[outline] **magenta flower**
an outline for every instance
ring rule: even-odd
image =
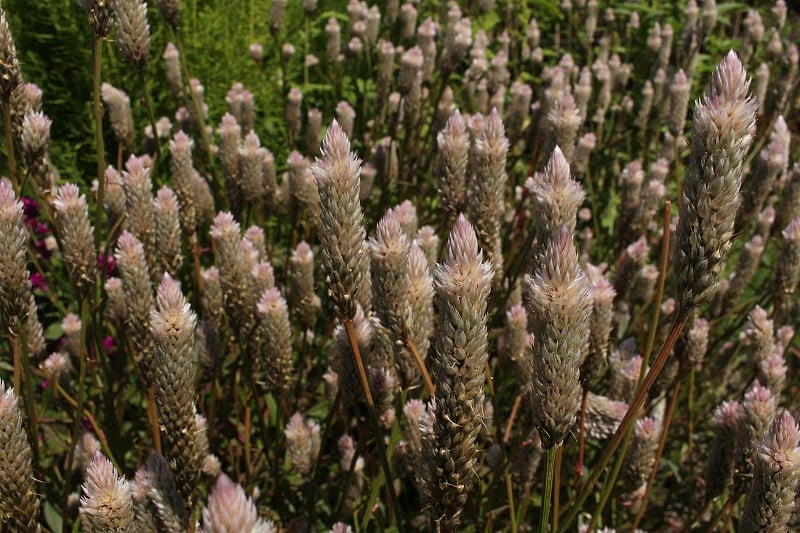
[[[42,239],[35,242],[34,247],[39,254],[43,259],[49,259],[52,255],[52,251],[47,245],[46,240]]]
[[[116,266],[116,261],[112,254],[107,257],[105,257],[103,253],[98,253],[98,269],[103,270],[103,264],[105,261],[105,275],[108,276],[112,275],[114,273]]]
[[[103,347],[106,354],[110,355],[113,351],[116,344],[115,340],[113,336],[108,336],[104,338],[103,343]]]
[[[30,275],[30,279],[31,285],[33,289],[38,289],[42,291],[48,291],[48,286],[44,277],[41,273],[35,272]]]

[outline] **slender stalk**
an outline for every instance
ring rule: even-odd
[[[69,482],[69,474],[73,469],[75,454],[75,449],[82,423],[86,392],[86,379],[88,352],[88,346],[86,341],[87,329],[89,325],[89,302],[87,297],[81,297],[81,322],[79,368],[78,395],[75,405],[75,411],[69,449],[65,469],[64,491],[62,497],[62,522],[66,531],[69,515],[68,497],[71,490]]]
[[[105,454],[115,467],[120,471],[122,471],[114,456],[104,432],[100,427],[94,415],[86,409],[83,410],[83,415],[88,421],[101,444]],[[55,382],[55,389],[62,398],[74,408],[77,409],[78,405],[77,401],[56,381]]]
[[[149,93],[147,89],[146,81],[144,71],[140,69],[139,74],[139,78],[142,89],[143,99],[148,116],[156,149],[156,156],[158,161],[162,160],[160,145],[157,132],[154,112],[150,100]]]
[[[97,175],[98,183],[94,225],[95,231],[95,246],[99,249],[102,238],[102,219],[104,211],[105,179],[105,170],[106,166],[103,133],[103,109],[101,101],[101,76],[103,39],[93,34],[93,87],[92,92],[95,127],[95,138],[97,165]]]
[[[514,422],[521,404],[522,399],[522,395],[518,394],[514,402],[506,427],[503,438],[503,443],[507,444],[510,440]]]
[[[212,172],[213,166],[213,154],[211,150],[211,143],[210,138],[205,126],[205,120],[200,102],[190,87],[188,91],[200,133],[204,152],[207,158],[209,165],[209,172]],[[176,46],[179,52],[179,61],[184,79],[189,83],[190,77],[185,56],[185,49],[183,46],[181,35],[176,29],[174,32]]]
[[[362,389],[366,400],[373,432],[374,432],[376,445],[383,469],[391,506],[395,515],[398,529],[402,533],[405,529],[401,512],[393,484],[393,479],[391,473],[391,469],[388,462],[383,442],[380,436],[380,428],[377,414],[374,402],[367,378],[366,372],[357,342],[352,319],[343,319],[341,321],[345,329],[352,351],[357,368]]]
[[[560,475],[562,460],[563,445],[559,444],[556,448],[556,452],[553,487],[553,510],[552,531],[556,531],[558,525],[560,497]]]
[[[658,354],[656,359],[646,376],[640,374],[637,392],[616,432],[602,454],[585,485],[580,490],[563,524],[567,527],[575,518],[581,506],[588,496],[592,487],[597,481],[616,450],[622,445],[621,455],[614,468],[617,474],[633,433],[633,423],[638,417],[638,412],[643,405],[649,391],[653,386],[690,315],[687,310],[679,309],[677,313],[668,337]],[[651,319],[645,350],[643,354],[642,368],[647,368],[652,351],[660,312],[660,303],[663,298],[668,256],[670,232],[669,225],[671,204],[668,200],[665,205],[664,222],[658,290]],[[605,485],[611,485],[603,490],[610,492],[617,477],[613,470]],[[595,511],[593,519],[599,516],[605,503],[601,497],[601,503]],[[566,527],[558,532],[563,533]]]
[[[12,126],[11,121],[11,108],[9,100],[3,100],[3,116],[5,137],[9,170],[13,187],[16,194],[19,195],[20,189],[19,177],[17,172],[16,161],[14,152]]]
[[[663,427],[660,438],[659,446],[655,458],[654,463],[648,478],[644,495],[635,518],[632,530],[636,531],[647,507],[648,500],[658,469],[659,464],[665,447],[669,429],[674,413],[682,383],[680,375],[675,381],[672,395]]]
[[[158,416],[155,400],[155,388],[153,384],[149,384],[147,394],[148,395],[147,402],[147,408],[148,420],[150,424],[154,450],[161,455],[160,427],[159,429]]]
[[[411,353],[420,371],[430,396],[433,396],[436,391],[429,373],[421,356],[412,340],[406,335],[403,341],[405,346]]]
[[[688,312],[684,310],[679,310],[674,321],[669,334],[656,359],[637,392],[617,430],[602,453],[598,463],[592,471],[586,483],[575,497],[574,502],[569,508],[558,533],[564,533],[575,519],[581,507],[588,497],[603,471],[610,461],[613,455],[621,445],[629,429],[633,428],[633,423],[638,417],[638,413],[647,398],[647,394],[654,384],[688,319]]]
[[[584,473],[585,438],[585,427],[588,391],[584,389],[582,397],[579,425],[579,447],[578,458],[575,469],[578,478],[577,482],[579,486],[580,480]]]
[[[516,518],[516,512],[513,493],[513,488],[512,479],[508,468],[506,468],[504,473],[507,497],[511,522],[511,529],[512,533],[517,533],[518,529],[518,526]]]
[[[552,447],[547,450],[546,459],[546,467],[544,485],[542,496],[542,507],[540,516],[539,533],[548,533],[549,517],[551,509],[551,504],[553,496],[553,482],[556,458],[556,447]]]

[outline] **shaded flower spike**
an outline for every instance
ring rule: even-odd
[[[111,126],[118,143],[128,150],[132,150],[134,146],[134,137],[135,133],[131,109],[130,98],[125,92],[107,83],[103,83],[101,87],[102,100],[108,109]]]
[[[156,0],[156,4],[164,19],[176,30],[180,22],[180,0]]]
[[[756,448],[755,462],[755,477],[744,510],[740,531],[747,533],[769,531],[787,531],[788,523],[793,513],[795,496],[800,478],[800,430],[789,412],[784,410],[772,422],[769,429]]]
[[[185,236],[190,237],[194,234],[196,228],[197,214],[197,209],[193,185],[193,170],[192,152],[193,142],[185,132],[179,130],[168,144],[171,156],[170,163],[170,172],[173,186],[179,202],[179,210],[181,227]]]
[[[560,148],[556,146],[546,166],[543,174],[538,174],[528,181],[526,185],[532,193],[533,209],[536,214],[536,235],[539,245],[531,248],[537,250],[530,258],[535,260],[539,253],[543,252],[552,237],[563,224],[571,234],[575,230],[577,211],[583,202],[585,194],[580,184],[571,178],[569,165]],[[531,263],[537,265],[538,261]]]
[[[350,150],[350,141],[335,119],[327,132],[322,144],[321,155],[311,167],[319,190],[320,214],[319,236],[323,270],[327,278],[328,290],[336,315],[344,319],[352,319],[355,315],[355,305],[362,282],[368,268],[368,258],[364,245],[365,233],[359,195],[360,160]]]
[[[744,162],[755,133],[756,102],[748,96],[749,82],[742,63],[732,50],[717,68],[705,96],[696,103],[691,136],[691,154],[684,185],[676,237],[678,299],[680,308],[687,310],[706,301],[712,293],[731,247],[735,218],[739,204]]]
[[[150,39],[150,30],[147,18],[147,3],[143,0],[116,0],[113,4],[115,19],[117,27],[117,44],[123,56],[138,70],[144,70],[149,57]]]
[[[288,308],[285,300],[278,289],[274,287],[265,291],[257,305],[259,325],[265,346],[264,361],[268,390],[277,394],[288,389],[291,383],[293,373],[292,364],[292,339]]]
[[[90,223],[87,203],[85,196],[80,194],[78,187],[74,184],[66,184],[59,188],[54,204],[60,226],[62,254],[66,268],[72,281],[81,292],[89,291],[94,284],[97,274],[97,266],[96,253],[94,245],[94,229]]]
[[[493,267],[496,284],[502,279],[503,271],[502,245],[500,232],[505,206],[504,195],[508,178],[505,167],[509,145],[502,120],[497,110],[493,109],[486,121],[484,130],[474,140],[475,173],[478,178],[472,181],[472,189],[467,208],[470,213],[480,245]]]
[[[563,225],[543,254],[541,266],[534,275],[526,277],[528,296],[528,310],[536,340],[533,346],[533,381],[532,394],[534,417],[545,449],[561,443],[574,423],[581,404],[581,392],[579,367],[584,349],[589,339],[592,304],[589,282],[578,263],[578,258],[571,234]]]
[[[28,240],[28,234],[23,222],[23,204],[17,200],[11,185],[3,179],[0,183],[0,325],[3,331],[11,331],[19,332],[21,326],[25,321],[28,311],[28,304],[31,292],[31,286],[26,258],[26,247]]]
[[[202,533],[228,533],[237,532],[260,533],[277,533],[278,529],[269,521],[265,522],[260,519],[254,502],[246,495],[241,485],[234,483],[226,474],[220,474],[209,497],[207,506],[202,510]]]
[[[423,500],[431,504],[431,517],[440,523],[443,530],[453,529],[459,522],[459,517],[474,486],[478,455],[477,438],[483,423],[484,386],[485,378],[484,368],[488,357],[486,311],[493,276],[491,265],[483,259],[475,232],[463,214],[457,220],[448,240],[444,263],[437,265],[435,276],[436,302],[439,318],[434,337],[435,356],[432,356],[431,373],[436,390],[436,395],[423,430],[422,455],[417,480]]]
[[[17,56],[14,40],[8,25],[6,14],[4,9],[0,8],[0,100],[8,102],[14,90],[21,85],[23,81]]]
[[[115,256],[123,283],[122,290],[127,307],[126,314],[126,322],[129,327],[134,347],[134,359],[139,367],[145,383],[153,383],[153,339],[150,333],[150,312],[154,305],[153,291],[147,261],[142,243],[130,232],[124,231],[118,240]]]
[[[292,278],[290,298],[292,312],[299,317],[304,326],[309,327],[313,324],[321,307],[321,301],[315,292],[314,271],[314,254],[309,244],[302,240],[292,252],[290,261]]]
[[[24,429],[17,396],[12,388],[7,388],[0,379],[0,478],[3,482],[0,486],[0,511],[11,531],[37,531],[38,518],[40,501],[36,491],[31,462],[31,450]]]
[[[299,473],[303,475],[308,475],[313,471],[320,449],[320,427],[317,423],[306,419],[301,413],[296,412],[291,418],[284,432],[287,444],[287,451],[294,469]]]
[[[190,510],[193,496],[205,457],[196,421],[195,408],[195,379],[196,375],[195,344],[195,328],[197,319],[182,293],[179,285],[169,274],[165,274],[157,290],[157,308],[152,310],[150,316],[151,330],[155,347],[155,397],[162,433],[165,454],[175,474],[178,490]]]
[[[80,501],[80,512],[82,523],[82,528],[85,533],[98,533],[111,531],[118,532],[133,532],[135,516],[131,488],[129,482],[119,474],[113,465],[101,452],[97,451],[94,456],[87,470],[85,483],[83,485],[83,495]]]

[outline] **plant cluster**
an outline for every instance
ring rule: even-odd
[[[26,80],[7,13],[0,7],[0,81],[6,172],[0,183],[0,531],[106,532],[439,531],[687,531],[694,530],[786,531],[800,524],[794,515],[800,479],[800,385],[795,334],[800,324],[800,162],[794,140],[800,115],[800,25],[783,0],[756,7],[691,0],[677,8],[563,0],[560,4],[491,0],[471,2],[326,2],[272,0],[262,26],[264,39],[236,52],[263,81],[257,88],[230,78],[226,96],[205,93],[204,73],[183,45],[198,4],[171,0],[80,0],[81,23],[91,49],[88,127],[89,179],[77,180],[60,166],[47,105],[47,89]]]

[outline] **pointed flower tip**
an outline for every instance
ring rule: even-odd
[[[731,49],[715,71],[709,90],[709,96],[722,102],[730,102],[736,100],[741,100],[746,98],[750,83],[743,65],[737,54]]]

